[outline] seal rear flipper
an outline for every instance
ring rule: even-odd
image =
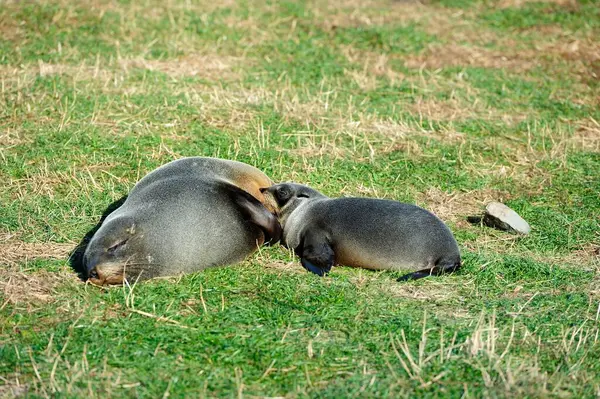
[[[334,264],[335,258],[334,252],[323,231],[309,231],[304,234],[300,245],[296,248],[296,252],[301,258],[301,265],[307,270],[320,276],[322,276],[329,272]]]
[[[265,243],[273,244],[281,240],[282,228],[276,216],[269,212],[265,206],[257,199],[245,191],[232,185],[227,185],[228,191],[230,197],[244,215],[249,221],[257,226],[263,231],[265,238]]]
[[[458,262],[454,261],[450,262],[441,262],[433,268],[424,269],[411,273],[404,275],[397,279],[397,281],[406,281],[415,280],[433,275],[437,276],[448,273],[451,273],[459,269],[461,265],[460,260]]]

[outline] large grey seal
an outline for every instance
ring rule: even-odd
[[[272,202],[283,229],[282,243],[289,248],[294,249],[306,269],[321,276],[330,271],[331,267],[336,264],[379,270],[417,270],[399,278],[399,281],[415,279],[457,270],[461,263],[459,248],[449,228],[436,216],[420,207],[395,201],[369,198],[330,198],[307,186],[291,183],[281,183],[262,190],[267,202]]]
[[[97,284],[119,284],[126,278],[130,281],[197,271],[210,267],[232,264],[242,260],[266,241],[276,242],[280,239],[281,228],[276,218],[263,204],[264,198],[260,190],[271,185],[272,181],[258,169],[240,162],[212,158],[190,157],[168,163],[149,173],[135,185],[122,205],[108,216],[91,239],[83,257],[89,280]]]

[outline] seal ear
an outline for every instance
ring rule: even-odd
[[[233,202],[247,219],[252,223],[259,227],[263,232],[265,236],[265,241],[272,245],[281,239],[282,229],[278,219],[257,199],[245,191],[233,185],[227,185],[229,196]]]
[[[287,185],[280,185],[275,189],[273,194],[279,206],[283,206],[284,205],[292,199],[294,195],[294,192],[292,188]]]

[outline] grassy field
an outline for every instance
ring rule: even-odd
[[[600,392],[600,2],[593,1],[472,0],[293,2],[57,0],[33,2],[0,0],[0,396],[65,397],[243,397],[596,397]],[[215,156],[243,161],[262,169],[275,180],[305,182],[331,196],[352,195],[397,199],[431,209],[453,229],[463,253],[464,268],[455,275],[404,283],[394,280],[401,274],[336,267],[326,279],[307,274],[293,255],[280,247],[264,248],[239,265],[123,288],[101,289],[81,283],[69,267],[68,255],[109,204],[123,195],[147,172],[175,158],[194,155]],[[533,233],[523,238],[465,222],[489,200],[503,200],[531,223]]]

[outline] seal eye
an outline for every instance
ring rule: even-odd
[[[308,194],[304,193],[299,193],[297,196],[297,198],[310,198]]]
[[[128,239],[126,239],[116,243],[107,249],[108,254],[112,255],[116,253],[119,250],[125,247],[126,243],[127,243]]]

